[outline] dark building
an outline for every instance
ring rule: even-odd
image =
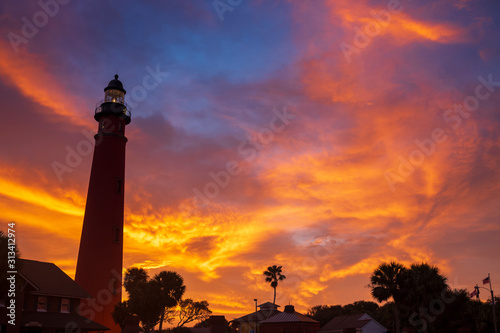
[[[261,322],[260,323],[260,333],[317,333],[320,328],[320,324],[318,321],[296,312],[293,305],[287,305],[282,313],[273,316]]]
[[[108,328],[84,317],[80,316],[77,312],[81,299],[91,298],[89,294],[58,267],[52,263],[23,259],[17,259],[22,269],[17,275],[18,285],[16,299],[17,303],[16,312],[16,325],[13,326],[3,322],[6,317],[6,307],[0,307],[0,314],[2,321],[2,332],[41,333],[69,333],[110,330]]]
[[[264,320],[277,314],[282,313],[276,308],[281,307],[270,302],[267,302],[262,304],[258,305],[259,310],[244,316],[237,318],[232,321],[240,333],[248,333],[259,332],[258,327],[260,322]]]
[[[320,333],[383,333],[387,332],[387,329],[366,313],[357,314],[345,315],[335,317],[321,328]]]
[[[209,333],[224,333],[227,322],[224,316],[221,316],[211,315],[208,320],[209,322]]]

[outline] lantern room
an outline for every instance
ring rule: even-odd
[[[126,92],[123,87],[123,84],[118,79],[118,75],[114,75],[114,80],[111,80],[106,88],[104,89],[105,93],[105,98],[104,102],[110,102],[124,104],[124,97],[126,93]]]
[[[118,75],[115,75],[113,80],[111,80],[106,88],[104,88],[105,95],[104,100],[100,101],[96,107],[95,114],[94,118],[98,121],[102,116],[111,114],[118,115],[125,120],[125,124],[130,123],[130,110],[124,100],[126,92],[121,81],[118,79]]]

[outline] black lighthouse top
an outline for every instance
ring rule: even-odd
[[[114,79],[110,81],[107,87],[105,88],[104,89],[105,92],[110,89],[115,89],[121,91],[125,94],[126,92],[121,81],[117,78],[120,77],[116,74],[114,77]]]
[[[107,87],[104,88],[105,95],[104,100],[100,101],[96,106],[94,118],[98,121],[100,121],[100,118],[104,116],[112,116],[110,115],[118,116],[124,120],[125,124],[129,124],[131,119],[131,115],[129,106],[125,103],[124,99],[126,92],[121,81],[118,79],[118,75],[115,75],[113,80],[110,81]]]

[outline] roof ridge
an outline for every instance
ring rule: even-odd
[[[23,269],[19,272],[20,276],[36,289],[36,294],[52,295],[53,296],[75,298],[86,298],[90,297],[87,291],[82,287],[60,268],[55,263],[26,259],[19,259],[23,261]]]

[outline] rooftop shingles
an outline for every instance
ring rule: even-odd
[[[337,316],[327,323],[321,328],[320,332],[327,332],[335,330],[341,330],[345,328],[361,328],[371,321],[371,319],[365,319],[359,320],[365,314],[354,314],[352,315],[347,315]]]
[[[51,263],[25,259],[18,259],[21,261],[22,269],[19,274],[36,288],[33,294],[53,296],[58,296],[70,298],[90,298],[91,296],[80,286],[57,266],[55,264]]]
[[[306,316],[294,311],[293,306],[290,305],[285,307],[285,311],[281,313],[275,315],[265,320],[260,322],[261,324],[266,323],[279,323],[296,322],[300,322],[319,323],[319,322],[307,316]]]

